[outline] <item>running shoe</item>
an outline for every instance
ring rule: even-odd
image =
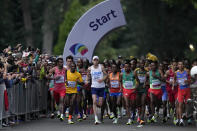
[[[95,120],[95,125],[101,124],[102,123],[98,120]]]
[[[54,113],[51,113],[50,118],[53,119],[54,119],[55,116]]]
[[[185,125],[183,119],[180,119],[179,125],[182,126],[184,126]]]
[[[83,120],[81,116],[80,115],[77,117],[77,121],[79,121],[79,122]]]
[[[2,127],[9,127],[9,124],[3,123],[2,122]]]
[[[145,121],[141,120],[140,120],[139,124],[142,125],[146,124],[145,123]]]
[[[113,124],[117,124],[118,122],[118,118],[113,118]]]
[[[179,126],[179,120],[178,119],[174,119],[174,124],[177,126]]]
[[[86,120],[87,116],[86,114],[83,114],[83,120]]]
[[[110,117],[109,114],[105,114],[103,117],[103,118]]]
[[[110,113],[109,118],[112,119],[114,118],[114,113]]]
[[[16,123],[13,121],[9,121],[9,125],[14,125]]]
[[[59,118],[60,121],[64,121],[64,118],[62,117]]]
[[[77,116],[77,119],[82,119],[82,117],[79,113]]]
[[[131,125],[132,124],[132,120],[130,119],[128,119],[128,123],[127,121],[126,125]]]
[[[187,120],[188,125],[191,125],[192,124],[192,120],[190,119]]]
[[[154,115],[151,119],[152,124],[153,123],[157,122],[156,119],[156,117]]]
[[[74,123],[70,118],[68,121],[68,124],[74,124]]]

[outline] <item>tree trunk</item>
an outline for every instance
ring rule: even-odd
[[[52,14],[50,9],[48,8],[50,7],[46,7],[46,9],[44,11],[44,21],[42,29],[43,35],[43,43],[42,50],[43,52],[48,54],[52,54],[53,41],[54,37],[53,33],[54,33],[53,29],[52,28],[52,21],[53,21],[50,16]]]
[[[47,6],[46,9],[44,11],[44,21],[42,29],[43,36],[43,40],[42,51],[45,53],[50,54],[52,53],[53,41],[53,34],[52,25],[51,26],[52,23],[50,22],[54,20],[50,19],[50,17],[51,13],[49,8]]]
[[[60,22],[61,18],[61,13],[63,14],[67,11],[70,0],[55,0],[57,1],[52,1],[48,2],[48,0],[45,4],[45,8],[43,14],[44,18],[43,27],[42,25],[43,41],[42,50],[43,52],[48,54],[52,54],[52,51],[54,39],[54,34],[55,30],[59,27],[58,24]],[[63,7],[62,9],[62,13],[61,10],[59,13],[59,8],[60,8]]]
[[[22,8],[24,22],[25,28],[25,37],[26,45],[29,46],[34,47],[33,42],[33,30],[32,23],[31,14],[29,0],[21,0]]]

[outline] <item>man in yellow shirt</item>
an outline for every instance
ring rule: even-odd
[[[73,120],[72,122],[72,117],[74,106],[75,101],[77,97],[77,85],[82,85],[84,84],[83,81],[82,77],[80,73],[76,71],[76,65],[77,64],[73,63],[72,62],[70,70],[67,71],[67,75],[66,90],[66,96],[65,100],[66,104],[66,107],[69,107],[69,114],[68,123],[70,124],[74,124]]]

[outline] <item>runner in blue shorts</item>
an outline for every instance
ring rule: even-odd
[[[111,72],[108,76],[109,80],[108,81],[109,87],[110,99],[113,104],[112,105],[112,110],[114,115],[113,122],[115,124],[117,124],[118,120],[117,107],[120,109],[121,107],[121,100],[122,94],[121,81],[122,81],[120,76],[120,72],[118,72],[118,67],[116,63],[113,63],[112,66],[112,74]]]
[[[97,111],[97,107],[100,108],[102,107],[104,98],[105,82],[104,82],[107,78],[107,74],[104,67],[100,64],[99,63],[99,58],[98,56],[94,56],[93,59],[93,64],[92,66],[88,68],[87,83],[90,81],[91,81],[92,98],[93,100],[93,107],[95,118],[95,124],[99,124],[101,123],[98,118]],[[97,95],[99,98],[98,103],[97,100]]]
[[[167,80],[162,80],[164,81],[161,81],[162,96],[163,110],[163,123],[166,123],[167,121],[167,106],[168,96],[166,88],[166,82],[165,81]],[[165,73],[168,69],[168,65],[167,61],[163,61],[160,65],[160,68],[163,73],[164,75]]]

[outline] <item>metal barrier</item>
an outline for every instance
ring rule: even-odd
[[[25,116],[25,120],[28,120],[29,119],[29,115],[33,113],[38,113],[41,111],[47,111],[47,96],[48,88],[46,85],[46,81],[44,80],[28,80],[26,83],[20,82],[17,84],[12,84],[12,86],[11,88],[7,88],[8,99],[9,105],[8,111],[5,111],[4,100],[4,94],[5,84],[0,84],[0,128],[2,128],[2,121],[10,117],[13,117],[17,119],[16,121],[18,122],[18,120],[19,116],[23,115]]]

